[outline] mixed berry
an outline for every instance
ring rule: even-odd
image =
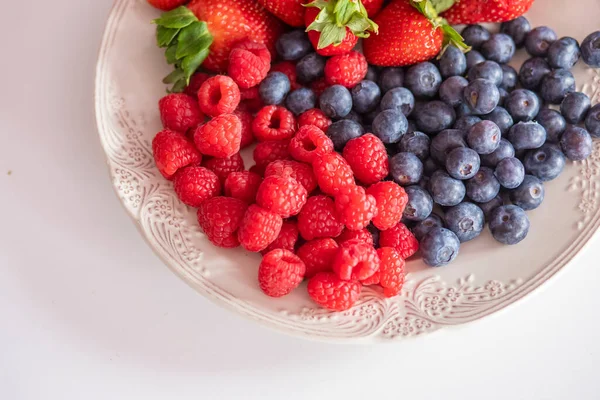
[[[431,267],[449,265],[459,254],[461,243],[476,239],[488,223],[492,236],[502,244],[514,245],[525,239],[531,226],[526,211],[540,207],[545,197],[545,184],[559,176],[568,162],[587,159],[593,151],[592,138],[600,137],[600,105],[592,105],[589,96],[575,90],[575,80],[570,70],[579,59],[593,67],[600,67],[600,32],[591,33],[581,44],[571,37],[559,38],[550,27],[532,27],[523,15],[533,0],[516,0],[508,4],[478,0],[440,2],[397,0],[385,5],[383,0],[328,0],[306,4],[301,0],[148,0],[166,13],[157,20],[157,41],[174,70],[164,81],[173,87],[158,105],[164,130],[155,135],[152,147],[157,168],[184,204],[197,209],[199,227],[215,246],[226,248],[240,247],[263,255],[258,271],[258,286],[267,296],[283,297],[307,280],[308,295],[319,305],[335,311],[347,310],[358,300],[363,286],[377,286],[387,298],[401,293],[408,258],[418,255]],[[518,71],[507,64],[518,51],[530,54]],[[239,151],[253,144],[253,166],[245,165]],[[502,22],[498,34],[489,31],[478,22]],[[461,36],[447,24],[467,24]],[[359,38],[363,38],[363,52],[354,50]]]

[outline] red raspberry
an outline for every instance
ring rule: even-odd
[[[216,75],[206,80],[201,86],[198,92],[198,98],[200,110],[209,116],[214,117],[223,114],[232,113],[236,108],[240,101],[240,92],[238,86],[230,77],[222,75]]]
[[[311,125],[315,126],[320,129],[325,133],[332,122],[321,110],[316,108],[313,108],[308,110],[301,114],[298,118],[298,126],[301,127],[307,125]]]
[[[221,185],[217,176],[211,171],[205,168],[196,166],[189,166],[179,170],[175,175],[173,180],[175,192],[183,203],[189,206],[198,208],[205,200],[219,195],[221,190]]]
[[[307,190],[297,181],[289,176],[280,176],[272,175],[264,178],[258,190],[256,198],[257,204],[265,209],[278,214],[285,218],[298,214],[306,202],[307,198]]]
[[[342,233],[335,239],[338,244],[341,244],[348,241],[353,240],[368,244],[369,245],[374,246],[373,236],[367,229],[355,230],[344,229]]]
[[[321,272],[312,277],[309,281],[307,287],[308,293],[312,300],[323,307],[330,310],[337,311],[344,311],[352,307],[359,297],[362,289],[361,283],[354,281],[341,280],[336,274],[329,272]]]
[[[307,125],[300,128],[295,136],[290,143],[289,150],[292,157],[299,161],[311,163],[315,160],[315,158],[328,153],[332,153],[334,149],[333,143],[330,138],[326,136],[324,132],[317,127],[312,125]]]
[[[405,207],[408,201],[408,196],[403,188],[394,182],[390,181],[382,181],[371,186],[367,189],[367,193],[375,197],[378,213],[373,219],[373,223],[379,230],[386,230],[392,228],[401,220]]]
[[[334,56],[327,61],[324,72],[327,83],[331,85],[339,84],[348,88],[352,88],[365,78],[366,74],[367,74],[368,64],[363,54],[357,51],[352,51],[346,54]]]
[[[238,117],[233,114],[222,114],[209,121],[205,124],[197,127],[194,133],[194,141],[199,151],[206,155],[221,158],[229,157],[240,151],[241,133],[242,126]]]
[[[320,189],[325,193],[334,196],[344,189],[351,187],[355,185],[354,176],[350,166],[340,154],[332,152],[315,157],[313,161],[313,170],[317,179]]]
[[[249,204],[254,203],[256,198],[256,194],[262,181],[261,176],[249,171],[243,171],[239,172],[232,172],[227,177],[224,184],[224,191],[225,195],[242,200]]]
[[[191,96],[197,100],[198,92],[201,86],[205,81],[212,76],[208,74],[203,72],[197,72],[191,77],[189,85],[183,90],[187,95]]]
[[[410,230],[402,223],[398,223],[397,225],[387,230],[381,231],[379,242],[380,247],[393,247],[398,251],[403,259],[406,259],[413,255],[418,251],[419,243]]]
[[[237,110],[246,111],[254,114],[260,110],[264,105],[260,97],[259,93],[258,86],[247,89],[241,89],[240,92],[241,100]]]
[[[338,194],[335,198],[335,203],[336,211],[340,219],[349,230],[360,230],[366,227],[371,221],[373,217],[377,215],[377,205],[374,197],[366,193],[365,188],[358,186],[350,187]]]
[[[365,279],[360,281],[364,286],[375,285],[380,284],[380,270],[378,270],[371,276]]]
[[[241,133],[241,137],[240,148],[243,149],[247,147],[254,142],[254,137],[252,131],[252,125],[253,117],[251,113],[247,111],[243,111],[238,109],[234,113],[240,120],[242,128]]]
[[[262,291],[267,295],[273,297],[281,297],[289,293],[302,282],[305,272],[305,266],[301,259],[289,250],[281,249],[275,249],[264,255],[259,267],[258,274],[259,285]]]
[[[343,156],[351,167],[356,179],[364,184],[369,185],[380,181],[389,174],[389,161],[385,146],[381,140],[372,134],[367,134],[360,137],[348,141],[343,150]]]
[[[280,215],[274,213],[266,210],[256,205],[251,205],[247,209],[238,231],[238,237],[239,241],[244,248],[249,251],[258,252],[265,249],[269,245],[279,236],[283,221]]]
[[[309,197],[298,216],[298,225],[299,231],[302,237],[307,240],[318,238],[337,237],[342,231],[344,226],[336,214],[334,202],[331,198],[323,195]]]
[[[322,238],[309,241],[300,247],[297,252],[298,257],[306,264],[306,272],[305,277],[310,278],[320,272],[332,271],[332,264],[339,247],[335,240],[328,238]]]
[[[264,175],[264,169],[256,165],[254,165],[250,167],[248,171],[257,175],[261,177],[261,179]]]
[[[290,176],[299,182],[306,190],[309,194],[316,189],[317,185],[316,178],[310,165],[291,160],[279,160],[273,162],[268,165],[265,171],[264,177],[273,175],[280,176]]]
[[[363,280],[373,275],[380,268],[380,261],[376,251],[372,245],[355,241],[350,241],[341,245],[333,261],[333,270],[342,280]]]
[[[296,131],[296,122],[293,114],[288,110],[283,107],[274,105],[270,105],[262,108],[257,114],[252,125],[252,129],[254,136],[258,141],[281,140],[290,139]]]
[[[201,113],[196,100],[188,95],[181,93],[172,93],[162,98],[159,102],[159,109],[162,123],[164,128],[184,133],[190,128],[194,128],[203,121],[204,117]]]
[[[291,91],[300,88],[301,86],[297,81],[296,66],[294,62],[288,61],[284,61],[276,64],[272,65],[271,70],[273,72],[281,72],[285,74],[288,78],[291,86]]]
[[[169,11],[174,9],[186,3],[187,3],[188,0],[148,0],[148,3],[154,7],[161,10],[165,11]]]
[[[219,247],[232,248],[239,246],[237,232],[248,206],[241,200],[228,197],[214,197],[207,200],[200,205],[197,214],[199,224],[202,230],[213,244]]]
[[[240,88],[245,89],[253,87],[259,84],[266,76],[270,70],[271,57],[270,53],[265,45],[247,40],[236,45],[230,52],[229,59],[228,75],[235,81]]]
[[[284,249],[289,251],[294,252],[296,243],[298,239],[299,234],[296,221],[284,221],[279,234],[275,241],[270,244],[265,250],[261,251],[262,254],[265,254],[273,250],[278,249]]]
[[[331,85],[327,83],[326,79],[323,77],[312,82],[310,85],[311,90],[314,92],[317,97],[320,97],[324,90],[330,86],[332,86]]]
[[[201,155],[191,142],[183,134],[169,130],[163,130],[156,135],[152,142],[152,146],[155,163],[161,174],[167,179],[171,179],[178,169],[190,165],[200,164],[201,160]]]
[[[384,297],[393,297],[399,294],[402,288],[404,282],[405,274],[404,270],[405,262],[398,251],[394,248],[390,247],[381,247],[376,251],[380,258],[380,283],[384,290]]]
[[[244,171],[244,162],[239,152],[235,154],[229,157],[221,158],[205,158],[202,163],[203,166],[215,173],[218,177],[221,183],[224,183],[229,174],[233,172],[237,172]]]
[[[257,167],[261,171],[261,175],[263,174],[268,164],[274,161],[291,159],[288,151],[289,141],[285,140],[283,141],[269,141],[258,143],[253,152],[253,157]]]

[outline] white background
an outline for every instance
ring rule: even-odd
[[[366,398],[405,399],[600,399],[600,346],[599,333],[600,241],[597,237],[580,257],[534,295],[487,319],[466,326],[403,342],[373,347],[315,343],[275,333],[224,310],[192,291],[163,265],[142,240],[112,191],[96,131],[93,110],[93,81],[96,56],[111,1],[56,1],[3,2],[0,111],[0,399],[12,400],[71,399],[343,399]]]

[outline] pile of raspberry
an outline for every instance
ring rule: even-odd
[[[316,97],[307,101],[294,101],[294,107],[283,107],[283,98],[273,104],[263,104],[270,94],[259,94],[260,83],[273,71],[284,72],[295,92],[303,90],[296,78],[294,62],[287,61],[271,64],[271,53],[262,45],[246,41],[231,51],[228,74],[211,76],[202,72],[195,73],[184,93],[170,93],[159,101],[159,108],[164,129],[155,136],[152,145],[156,166],[165,178],[172,181],[175,192],[182,202],[197,209],[198,223],[208,239],[216,246],[226,248],[241,246],[249,251],[262,253],[262,260],[258,269],[258,285],[267,296],[280,297],[289,293],[307,279],[308,294],[315,302],[328,309],[339,311],[350,309],[359,297],[363,286],[378,286],[386,298],[399,295],[404,281],[405,260],[418,251],[418,241],[401,220],[408,198],[404,189],[395,182],[384,180],[390,174],[385,144],[376,136],[368,134],[349,140],[340,155],[326,132],[332,121],[315,105],[317,92],[337,83],[351,87],[363,79],[367,72],[367,63],[359,52],[330,58],[325,77],[313,82],[311,93]],[[254,165],[247,169],[239,151],[255,143],[253,153]]]

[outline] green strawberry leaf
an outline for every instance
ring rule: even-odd
[[[158,47],[168,47],[180,31],[180,29],[174,28],[167,28],[163,26],[159,25],[157,28],[156,33],[157,43]]]
[[[176,69],[164,78],[162,82],[166,84],[171,84],[176,82],[182,79],[184,79],[185,75],[184,71],[180,68],[176,68]]]
[[[319,39],[318,50],[332,44],[337,45],[341,44],[346,35],[346,27],[356,36],[365,38],[370,36],[370,32],[378,33],[378,25],[368,18],[367,12],[361,0],[332,0],[328,1],[316,0],[304,6],[320,8],[320,10],[316,18],[306,29],[307,32],[312,30],[322,32]]]
[[[367,30],[371,27],[371,25],[367,19],[365,19],[358,15],[354,15],[348,22],[346,25],[355,35],[359,36],[359,33],[366,33],[368,36],[368,32],[364,32]]]
[[[205,49],[197,53],[186,57],[185,57],[181,63],[181,67],[185,73],[185,77],[186,85],[188,84],[191,77],[194,73],[205,60],[209,53],[209,49]]]
[[[170,46],[169,46],[165,52],[165,56],[168,64],[173,65],[171,64],[175,64],[178,60],[176,56],[176,52],[178,45],[177,43],[174,43]]]
[[[211,35],[208,32],[207,26],[205,22],[197,21],[182,29],[178,37],[178,42],[179,42],[176,55],[179,60],[187,56],[193,55],[198,53],[205,49],[209,48],[212,43],[213,39]]]
[[[464,43],[462,36],[451,26],[447,22],[444,18],[438,16],[436,9],[432,3],[433,0],[411,0],[411,5],[424,15],[430,21],[434,28],[441,28],[444,34],[444,47],[450,44],[454,45],[464,52],[470,51],[470,47]]]
[[[344,39],[346,35],[346,28],[335,25],[326,25],[321,32],[317,48],[320,49],[324,48],[332,44],[335,46],[341,44]]]
[[[430,0],[434,8],[438,14],[443,12],[447,10],[452,7],[457,0]]]
[[[162,14],[160,18],[154,20],[153,23],[167,28],[180,29],[185,27],[198,20],[193,13],[185,6],[181,6],[173,10]]]

